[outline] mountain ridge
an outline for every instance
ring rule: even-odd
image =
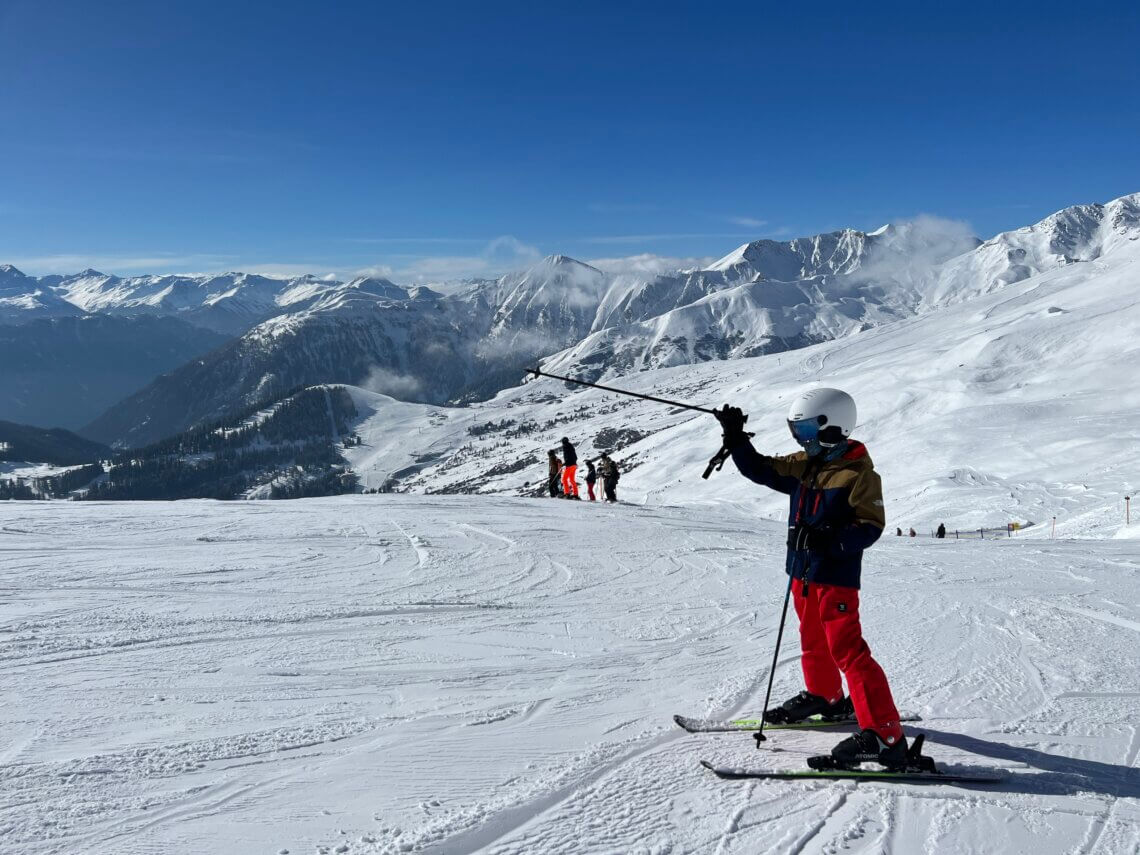
[[[186,364],[119,403],[83,429],[96,440],[124,444],[150,442],[241,405],[269,389],[326,383],[358,385],[408,400],[440,404],[484,399],[519,381],[524,368],[540,359],[549,368],[593,378],[667,366],[780,352],[846,336],[988,292],[1074,258],[1066,246],[1087,254],[1108,251],[1137,232],[1137,194],[1100,205],[1071,206],[1031,226],[984,241],[923,219],[866,232],[850,229],[786,241],[761,240],[745,244],[707,268],[648,275],[609,274],[571,257],[554,253],[528,268],[448,294],[410,290],[383,279],[358,278],[347,283],[319,281],[307,276],[282,281],[233,273],[189,283],[185,277],[153,277],[127,290],[138,305],[178,307],[174,292],[210,295],[208,310],[249,319],[259,311],[272,313],[207,359]],[[95,283],[66,280],[56,287],[107,300],[121,285],[110,277]]]

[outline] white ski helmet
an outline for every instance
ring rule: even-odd
[[[856,424],[857,414],[855,402],[848,393],[832,388],[814,388],[801,393],[791,404],[788,415],[789,427],[796,441],[805,446],[814,441],[823,447],[834,447],[849,437]]]

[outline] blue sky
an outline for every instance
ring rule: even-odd
[[[923,213],[967,221],[980,236],[1032,222],[1067,204],[1105,200],[1140,189],[1140,19],[1136,3],[873,4],[561,3],[71,2],[0,0],[0,257],[38,274],[94,266],[121,274],[229,269],[342,274],[372,268],[402,281],[494,272],[555,251],[586,259],[646,254],[690,258],[721,255],[751,238],[803,235],[849,226],[867,228]]]

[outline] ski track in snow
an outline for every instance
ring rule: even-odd
[[[725,507],[615,507],[488,497],[358,496],[266,504],[198,502],[121,504],[7,503],[0,505],[0,663],[6,678],[0,705],[0,851],[7,853],[300,852],[351,853],[753,853],[944,852],[1123,853],[1140,849],[1140,653],[1140,541],[1119,540],[883,541],[867,554],[862,605],[867,637],[892,680],[900,707],[921,713],[929,752],[948,765],[1007,767],[1010,780],[988,787],[910,786],[869,782],[719,781],[696,761],[793,768],[841,738],[842,732],[774,733],[762,752],[744,735],[688,735],[671,724],[672,713],[711,717],[759,713],[782,599],[783,526]],[[776,673],[776,700],[800,689],[796,633],[790,625]]]

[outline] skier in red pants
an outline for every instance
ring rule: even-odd
[[[791,456],[769,457],[756,452],[743,428],[747,418],[739,408],[727,406],[716,412],[724,430],[724,442],[740,472],[750,480],[791,496],[786,571],[790,575],[796,613],[799,619],[805,690],[768,713],[767,720],[774,723],[799,721],[815,715],[839,720],[855,716],[861,731],[837,744],[831,755],[843,766],[874,760],[892,770],[906,767],[906,742],[886,677],[863,638],[859,618],[859,594],[862,552],[880,538],[885,522],[880,479],[863,444],[848,438],[857,420],[854,400],[841,390],[819,388],[806,391],[793,402],[787,419],[792,435],[804,450]],[[841,673],[846,679],[850,697],[843,697]]]

